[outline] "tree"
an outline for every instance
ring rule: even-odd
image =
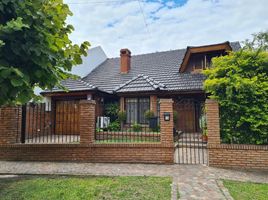
[[[267,33],[255,34],[253,41],[249,42],[248,39],[244,48],[236,52],[231,52],[225,56],[214,58],[212,62],[213,66],[212,68],[204,71],[204,73],[207,77],[205,84],[205,89],[211,96],[211,98],[218,100],[220,106],[221,128],[221,137],[224,142],[233,143],[266,144],[268,144],[268,53],[266,48],[268,43]]]
[[[66,23],[66,18],[72,14],[67,5],[61,0],[29,0],[25,1],[17,0],[1,0],[0,3],[0,105],[11,103],[24,103],[35,97],[33,90],[37,86],[43,89],[49,88],[50,90],[54,85],[60,86],[61,81],[72,76],[69,72],[74,65],[82,63],[81,55],[86,55],[86,51],[89,46],[89,42],[83,42],[81,45],[73,44],[68,35],[74,30],[73,26]]]

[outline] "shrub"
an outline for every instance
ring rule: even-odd
[[[105,104],[105,115],[109,117],[110,117],[111,121],[115,121],[117,119],[117,115],[119,111],[119,104],[116,102],[111,102],[113,103],[109,103]]]
[[[139,132],[142,131],[142,126],[140,124],[136,123],[135,122],[132,126],[132,130],[135,132]]]
[[[203,106],[202,111],[199,121],[200,128],[202,132],[203,135],[207,136],[207,120],[206,116],[205,107],[204,108]]]
[[[145,119],[148,120],[153,117],[155,117],[155,113],[151,110],[147,110],[144,115],[145,115]]]
[[[119,111],[118,114],[118,120],[121,122],[125,122],[127,117],[126,112],[124,111]]]
[[[212,61],[213,65],[211,69],[204,70],[204,74],[208,77],[204,83],[206,92],[210,94],[212,99],[216,99],[219,103],[220,107],[221,125],[221,137],[223,142],[228,143],[262,144],[268,144],[268,62],[268,52],[263,50],[263,48],[257,49],[246,48],[236,52],[230,52],[228,55],[215,58]]]
[[[107,129],[110,131],[120,131],[120,123],[117,121],[113,121],[115,122],[111,122],[109,125]]]
[[[160,132],[160,126],[159,125],[156,127],[151,129],[152,132]]]

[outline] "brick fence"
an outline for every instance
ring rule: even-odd
[[[213,100],[207,100],[206,105],[208,136],[208,148],[209,166],[222,167],[240,168],[259,169],[268,169],[268,145],[255,145],[233,144],[222,144],[220,141],[220,124],[219,111],[219,107],[217,102]]]
[[[0,123],[0,160],[33,161],[71,161],[94,162],[105,162],[148,163],[160,163],[169,164],[173,163],[174,157],[173,130],[173,101],[169,99],[160,99],[160,106],[161,138],[161,142],[151,143],[144,143],[140,144],[136,143],[99,144],[96,144],[94,140],[95,128],[95,101],[82,100],[79,105],[80,113],[80,144],[22,144],[16,143],[17,129],[15,131],[14,124],[21,119],[15,119],[14,107],[9,107],[1,108]],[[163,116],[164,112],[170,112],[170,121],[164,121]]]

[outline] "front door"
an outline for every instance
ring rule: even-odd
[[[178,112],[177,113],[177,119],[175,123],[175,126],[176,130],[185,132],[186,133],[193,133],[200,132],[199,117],[200,119],[201,111],[201,102],[197,101],[196,101],[193,99],[181,99],[183,100],[175,101],[174,107],[174,111]]]

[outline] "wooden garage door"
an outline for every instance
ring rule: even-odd
[[[56,134],[73,135],[79,134],[79,101],[75,100],[70,100],[72,101],[56,101],[56,123],[55,130]]]

